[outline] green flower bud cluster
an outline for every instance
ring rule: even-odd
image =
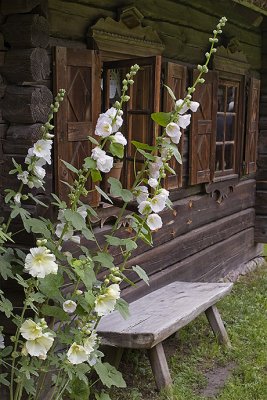
[[[107,276],[105,278],[103,284],[104,282],[104,286],[110,285],[109,284],[110,282],[115,283],[121,283],[122,279],[121,277],[121,273],[119,267],[112,267],[110,271],[111,273]]]
[[[120,110],[123,102],[127,102],[130,100],[130,96],[129,96],[125,94],[130,86],[134,84],[134,82],[133,78],[136,74],[140,67],[136,64],[132,66],[131,65],[130,72],[126,74],[126,78],[122,81],[122,91],[121,102],[117,101],[115,102],[114,107],[118,110]]]

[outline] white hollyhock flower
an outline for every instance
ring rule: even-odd
[[[34,340],[39,337],[42,336],[42,327],[38,324],[33,321],[34,320],[28,319],[24,321],[20,328],[20,332],[23,338],[24,338],[27,340]]]
[[[84,343],[84,347],[87,354],[90,355],[94,350],[94,348],[97,342],[97,336],[96,332],[92,332],[89,338],[85,339]]]
[[[189,108],[186,103],[185,103],[179,112],[180,115],[181,113],[181,115],[185,113]],[[180,108],[184,101],[183,99],[180,99],[176,101],[175,106],[176,111],[179,107]]]
[[[79,237],[81,236],[75,235],[71,237],[70,240],[75,243],[78,244],[80,244],[81,238]]]
[[[105,293],[98,296],[95,301],[95,309],[96,313],[100,316],[103,316],[108,314],[113,311],[117,300],[120,296],[120,289],[118,284],[112,284],[107,288]]]
[[[180,132],[180,126],[176,123],[172,122],[168,124],[166,128],[166,132],[168,136],[172,138],[173,137],[177,136]],[[181,116],[180,118],[182,118]]]
[[[139,204],[138,209],[139,213],[143,215],[151,212],[151,203],[148,201],[144,201]]]
[[[138,203],[140,204],[143,201],[147,200],[148,196],[149,196],[148,192],[148,188],[145,186],[139,186],[135,188],[134,194]]]
[[[157,179],[151,178],[149,178],[148,183],[149,186],[153,188],[156,188],[158,184],[158,183]]]
[[[165,208],[166,199],[164,195],[159,194],[155,196],[151,199],[151,208],[153,212],[157,213],[161,211]]]
[[[16,193],[14,197],[14,201],[16,205],[21,205],[21,198],[22,194],[20,193]]]
[[[37,156],[38,157],[42,158],[49,164],[51,164],[51,156],[52,140],[48,140],[40,139],[34,144],[33,149],[33,154]]]
[[[28,353],[32,356],[34,356],[38,357],[43,360],[46,359],[47,353],[52,346],[54,341],[54,339],[51,333],[47,332],[38,337],[33,340],[27,340],[25,344],[26,349]]]
[[[71,314],[71,313],[75,312],[76,308],[77,308],[77,304],[74,301],[70,300],[66,300],[63,304],[63,310],[67,313]]]
[[[113,157],[106,155],[97,159],[97,167],[101,172],[108,173],[111,169],[113,166]]]
[[[18,180],[20,180],[24,183],[22,184],[27,184],[29,180],[29,173],[27,171],[23,171],[23,172],[17,175]]]
[[[159,229],[162,227],[162,222],[161,217],[157,214],[150,214],[147,219],[147,224],[152,231]]]
[[[110,136],[112,132],[112,127],[110,123],[107,119],[100,116],[96,125],[95,134],[99,136],[104,137],[104,138]]]
[[[121,116],[121,112],[119,112],[116,108],[112,107],[106,111],[103,115],[111,120],[110,121],[110,122],[112,126],[112,133],[116,132],[122,126],[123,120]]]
[[[0,349],[4,349],[5,347],[4,338],[3,334],[0,334]]]
[[[180,116],[178,122],[179,126],[184,129],[190,124],[191,116],[190,114],[185,114],[187,115]]]
[[[176,135],[172,137],[171,136],[171,141],[176,144],[178,144],[180,142],[181,134],[181,130],[178,134],[177,132],[177,135]]]
[[[197,111],[200,104],[197,102],[191,101],[190,104],[190,109],[192,112],[196,112]]]
[[[160,189],[159,189],[158,193],[162,196],[166,197],[165,198],[165,202],[169,196],[169,191],[163,188],[162,188]]]
[[[33,172],[36,177],[41,180],[44,179],[46,173],[45,169],[38,165],[34,165],[33,168]]]
[[[113,137],[114,138],[114,142],[117,143],[122,144],[124,147],[127,143],[127,141],[123,134],[121,132],[117,132]]]
[[[57,224],[55,233],[58,238],[61,238],[61,236],[64,228],[64,234],[62,238],[64,242],[72,238],[74,233],[73,228],[71,226],[67,226],[67,228],[65,223],[59,223],[61,224]]]
[[[104,157],[106,154],[107,153],[98,146],[97,146],[92,149],[91,157],[95,160],[99,159],[100,157]]]
[[[49,274],[57,274],[58,268],[56,261],[55,255],[50,252],[50,250],[45,247],[40,246],[40,247],[30,249],[30,254],[27,255],[25,259],[25,271],[34,277],[43,278]]]
[[[67,353],[67,357],[71,364],[75,364],[74,365],[82,363],[88,360],[88,354],[83,346],[79,345],[75,342],[74,342],[69,349]]]

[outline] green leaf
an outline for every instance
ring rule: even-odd
[[[112,204],[113,204],[113,202],[110,198],[100,187],[96,186],[95,187],[95,188],[98,192],[99,193],[108,201]]]
[[[84,228],[86,228],[86,225],[84,219],[77,211],[72,211],[74,210],[67,209],[64,213],[65,220],[71,223],[73,227],[77,230],[81,230]]]
[[[76,273],[80,278],[84,284],[86,286],[87,290],[91,290],[94,283],[95,283],[96,279],[95,273],[93,269],[93,263],[90,265],[85,265],[84,267],[80,267],[76,266],[74,268]]]
[[[11,302],[8,299],[1,296],[0,307],[0,312],[1,310],[5,314],[7,318],[10,318],[12,314],[13,306]]]
[[[164,147],[171,149],[173,151],[173,155],[178,163],[181,164],[182,164],[182,160],[181,155],[176,145],[174,144],[166,144]]]
[[[100,393],[102,394],[97,394],[96,392],[95,396],[96,400],[111,400],[110,396],[106,393],[102,392]]]
[[[121,314],[121,315],[126,321],[127,317],[128,319],[130,315],[129,309],[129,305],[124,299],[120,298],[116,301],[115,309]]]
[[[66,161],[61,159],[61,161],[66,167],[66,168],[75,173],[78,174],[78,172],[79,172],[77,168],[76,168],[71,164]]]
[[[95,297],[92,292],[93,291],[89,291],[84,293],[84,297],[87,303],[87,305],[91,307],[94,306],[95,301]]]
[[[4,191],[8,193],[6,194],[5,199],[5,203],[7,204],[16,194],[17,193],[13,190],[7,189]]]
[[[114,259],[109,253],[99,252],[98,251],[97,256],[93,257],[94,261],[96,261],[100,263],[103,267],[108,268],[113,268],[114,266],[114,262],[113,264]]]
[[[88,169],[96,169],[96,161],[90,157],[86,157],[84,160],[84,167]]]
[[[29,218],[25,220],[24,221],[24,226],[27,232],[39,233],[39,234],[43,235],[46,239],[50,239],[51,235],[51,233],[44,222],[39,219],[35,218]]]
[[[170,87],[164,84],[163,86],[165,86],[169,94],[174,101],[176,101],[176,98],[174,93]]]
[[[166,170],[173,175],[176,175],[176,173],[174,169],[170,167],[166,162],[165,165],[164,164]]]
[[[90,230],[91,229],[89,229],[86,227],[82,229],[82,233],[86,239],[92,241],[96,241],[95,237],[94,236]]]
[[[0,375],[0,384],[2,384],[6,386],[10,387],[10,382],[6,379],[5,379],[8,375],[8,373],[3,373],[1,374]],[[1,350],[0,353],[1,355]]]
[[[11,354],[13,350],[13,346],[8,346],[3,349],[0,349],[0,356],[2,357],[6,357],[10,355]]]
[[[6,260],[1,255],[0,260],[0,274],[5,281],[6,279],[7,281],[8,277],[13,278],[12,265]]]
[[[124,147],[123,145],[119,143],[113,143],[115,142],[111,143],[109,147],[109,151],[111,152],[114,157],[123,158],[124,154]]]
[[[126,384],[123,378],[121,373],[108,363],[103,363],[99,362],[94,365],[95,370],[100,378],[101,382],[109,388],[113,385],[117,387],[125,388]]]
[[[58,274],[57,275],[51,274],[45,276],[45,278],[40,278],[39,281],[39,290],[50,299],[54,300],[63,301],[64,301],[64,299],[59,289],[64,284],[64,280],[62,276]]]
[[[57,195],[53,193],[51,193],[51,196],[55,199],[57,203],[56,204],[60,207],[58,208],[65,209],[67,208],[67,205],[65,201],[61,201]]]
[[[102,176],[99,170],[97,169],[92,169],[91,172],[91,176],[94,183],[97,182],[102,181]]]
[[[78,379],[80,378],[74,377],[76,378],[73,378],[70,384],[71,393],[70,394],[70,399],[75,400],[87,400],[89,399],[90,391],[88,382],[88,378],[86,383],[82,380]]]
[[[137,248],[137,246],[136,242],[130,239],[120,239],[120,238],[108,235],[105,235],[107,242],[108,243],[112,246],[125,246],[127,251],[131,251]]]
[[[40,205],[46,208],[48,208],[48,205],[47,205],[41,201],[36,197],[33,196],[32,193],[29,193],[27,194],[29,198],[30,197],[35,203]]]
[[[133,196],[132,192],[126,189],[122,189],[121,192],[120,196],[123,200],[125,202],[129,202],[133,200]]]
[[[120,181],[118,179],[111,177],[108,180],[109,185],[110,183],[110,191],[112,195],[120,195],[122,189],[122,185]]]
[[[138,152],[142,154],[145,158],[151,161],[155,161],[155,156],[151,155],[153,154],[148,153],[141,149],[137,149]]]
[[[68,321],[70,320],[70,316],[61,308],[60,307],[47,305],[46,304],[41,307],[41,313],[44,315],[48,316],[53,317],[58,321]]]
[[[170,123],[171,117],[171,113],[159,112],[155,113],[152,113],[151,116],[152,120],[156,122],[159,125],[165,127]]]
[[[149,278],[146,272],[138,265],[132,267],[133,271],[135,271],[140,278],[149,286]]]
[[[99,146],[99,142],[94,138],[92,136],[88,136],[88,140],[92,143],[98,146]]]
[[[147,144],[141,142],[135,141],[131,141],[132,144],[138,149],[140,149],[152,151],[156,150],[156,147],[155,146],[151,146]]]

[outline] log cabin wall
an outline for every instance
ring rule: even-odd
[[[189,185],[189,133],[185,133],[183,156],[183,187],[170,193],[174,204],[173,211],[163,211],[164,227],[154,235],[154,249],[141,245],[135,253],[132,262],[141,265],[150,275],[150,291],[174,279],[189,280],[216,280],[260,254],[262,247],[254,244],[255,202],[255,175],[251,174],[228,184],[209,185],[201,184]],[[223,44],[227,45],[232,38],[238,39],[232,42],[245,53],[252,70],[259,71],[261,67],[261,48],[262,44],[261,31],[257,22],[260,15],[229,0],[218,2],[207,0],[200,0],[188,6],[188,1],[184,0],[175,1],[165,0],[148,1],[144,0],[113,0],[90,0],[84,1],[48,0],[50,32],[50,46],[84,48],[88,46],[86,39],[88,29],[101,18],[109,17],[116,20],[119,8],[133,4],[144,15],[142,26],[152,27],[157,31],[165,47],[163,54],[166,58],[193,65],[203,62],[203,55],[207,49],[210,32],[222,15],[228,16],[229,20],[224,30]],[[49,86],[49,82],[39,82],[37,78],[31,78],[31,84],[19,81],[12,82],[15,74],[4,66],[3,71],[9,80],[3,104],[5,111],[5,120],[9,125],[4,144],[4,159],[8,160],[13,155],[22,156],[36,135],[37,124],[43,122],[39,116],[36,120],[25,120],[25,110],[17,109],[13,112],[14,107],[19,107],[12,101],[23,92],[24,100],[32,97],[32,91]],[[2,13],[5,4],[5,24],[13,18],[23,19],[32,15],[37,15],[48,18],[44,11],[44,2],[36,1],[39,5],[38,9],[17,10],[14,17],[14,4],[23,4],[18,0],[11,3],[7,0],[2,0]],[[16,40],[9,48],[8,66],[13,64],[18,57],[13,57],[14,51],[21,56],[43,50],[45,46],[24,44],[22,53]],[[100,241],[110,227],[106,225],[95,229]],[[143,283],[138,281],[134,296],[139,296],[145,289]],[[125,296],[131,299],[133,295],[132,289],[124,287]],[[40,67],[42,71],[47,69],[44,62]]]

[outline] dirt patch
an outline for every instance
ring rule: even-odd
[[[231,363],[225,366],[215,366],[213,369],[209,370],[204,374],[206,379],[207,379],[207,383],[206,387],[202,389],[199,393],[202,396],[208,398],[214,398],[219,392],[223,387],[225,383],[230,377],[234,368],[235,368],[235,363]]]

